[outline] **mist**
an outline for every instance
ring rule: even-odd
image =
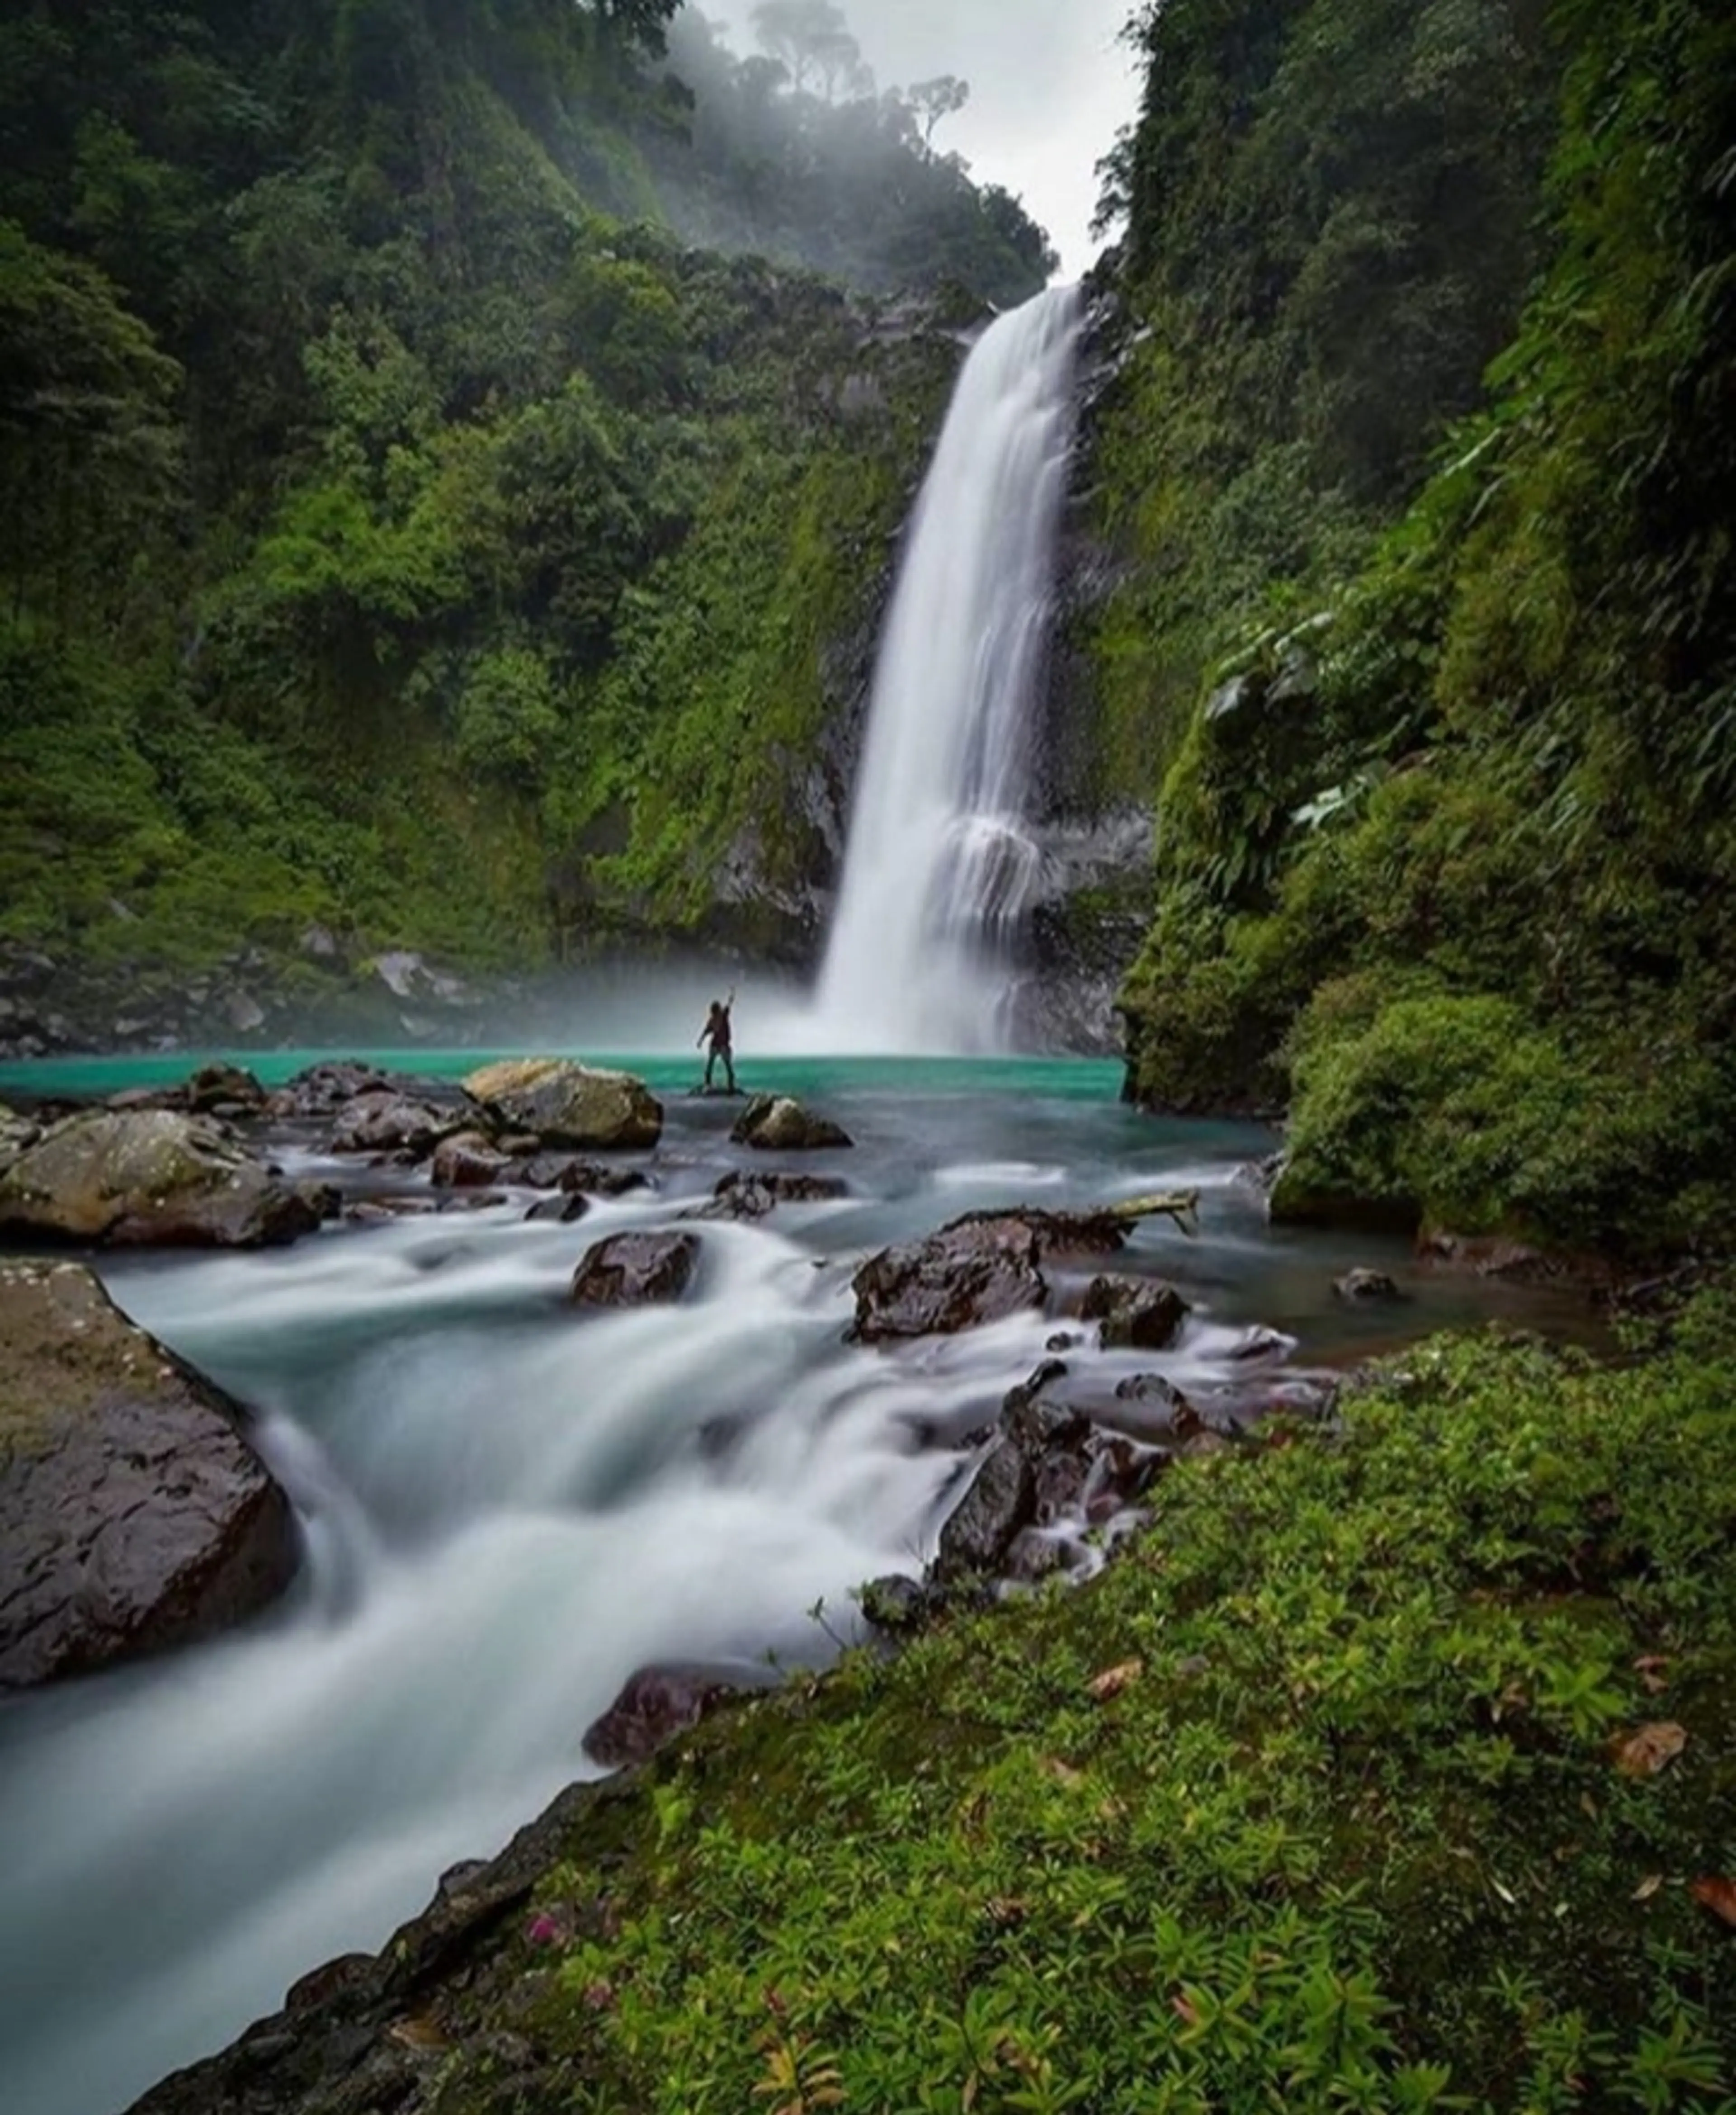
[[[1090,265],[1097,247],[1088,233],[1099,191],[1095,167],[1135,109],[1138,89],[1131,53],[1119,43],[1133,0],[841,0],[850,26],[882,89],[954,73],[970,82],[971,102],[937,131],[936,147],[964,156],[978,181],[996,183],[1018,196],[1060,253],[1062,277],[1077,278]],[[755,48],[752,19],[756,0],[712,0],[701,11],[726,25],[728,41],[740,53]]]

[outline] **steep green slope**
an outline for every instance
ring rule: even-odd
[[[1099,654],[1152,750],[1165,759],[1157,924],[1126,988],[1134,1094],[1161,1104],[1292,1102],[1291,1160],[1276,1209],[1649,1250],[1728,1235],[1728,1158],[1736,1139],[1736,930],[1731,924],[1733,718],[1731,394],[1736,369],[1736,32],[1723,8],[1680,0],[1476,10],[1320,0],[1308,7],[1176,5],[1148,21],[1154,73],[1146,117],[1120,157],[1133,212],[1132,302],[1153,332],[1112,411],[1114,521],[1139,555],[1138,647],[1125,610],[1111,610]],[[1288,250],[1274,193],[1257,219],[1273,248],[1253,296],[1220,295],[1221,238],[1270,131],[1296,122],[1308,142],[1293,193],[1313,243]],[[1479,142],[1537,138],[1545,109],[1556,135],[1541,200],[1542,274],[1504,346],[1500,312],[1523,289],[1527,172]],[[1197,255],[1165,242],[1189,195],[1165,180],[1166,154],[1203,122],[1230,172],[1206,200]],[[1368,95],[1407,144],[1368,181],[1337,164],[1338,191],[1302,181],[1340,115],[1358,142],[1379,139]],[[1297,89],[1355,30],[1361,49],[1403,51],[1404,88],[1342,71],[1322,76],[1326,110],[1298,104]],[[1333,283],[1337,226],[1383,227],[1362,297],[1342,287],[1311,324],[1308,290]],[[1395,188],[1472,204],[1461,153],[1492,195],[1465,222],[1389,202]],[[1184,32],[1198,47],[1194,74],[1166,61]],[[1245,84],[1201,118],[1202,84],[1233,83]],[[1469,411],[1478,360],[1499,350],[1479,405]],[[1405,507],[1431,449],[1438,466]]]
[[[814,865],[816,736],[850,701],[827,672],[874,611],[889,553],[958,356],[942,324],[973,308],[969,288],[888,323],[864,302],[799,272],[689,250],[664,227],[647,151],[678,167],[686,121],[653,66],[669,7],[405,0],[14,10],[0,32],[0,942],[146,988],[251,948],[281,986],[330,982],[327,933],[351,959],[392,944],[433,950],[454,962],[534,966],[629,933],[693,931],[797,947]],[[1001,294],[1040,282],[1043,244],[1021,214],[1005,231],[968,182],[951,179],[951,208],[983,218],[969,245],[933,250]],[[709,883],[726,863],[744,906],[735,929]]]

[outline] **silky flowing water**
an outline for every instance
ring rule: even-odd
[[[526,1223],[527,1197],[488,1210],[325,1232],[281,1254],[100,1260],[121,1305],[263,1414],[259,1443],[298,1503],[306,1558],[292,1598],[244,1635],[0,1709],[0,2105],[11,2115],[103,2115],[278,2005],[291,1981],[336,1953],[378,1946],[453,1862],[488,1854],[589,1765],[580,1736],[639,1665],[692,1659],[801,1666],[830,1654],[826,1629],[849,1629],[852,1588],[876,1575],[918,1571],[969,1466],[955,1442],[1040,1361],[1054,1324],[1035,1316],[894,1351],[847,1345],[850,1273],[868,1252],[981,1206],[1081,1206],[1180,1184],[1202,1192],[1198,1237],[1147,1221],[1129,1260],[1174,1277],[1197,1310],[1175,1350],[1120,1361],[1209,1388],[1244,1324],[1289,1332],[1302,1366],[1390,1343],[1395,1314],[1354,1314],[1331,1300],[1330,1280],[1349,1261],[1404,1265],[1367,1240],[1344,1245],[1274,1234],[1240,1168],[1272,1145],[1255,1128],[1156,1122],[1118,1104],[1116,1067],[1077,1062],[759,1064],[747,1085],[799,1091],[846,1125],[858,1149],[818,1158],[851,1194],[749,1227],[706,1226],[700,1282],[680,1308],[579,1317],[561,1300],[580,1255],[611,1231],[667,1225],[749,1155],[727,1143],[734,1104],[688,1098],[688,1060],[644,1067],[670,1097],[653,1191],[600,1204],[577,1227]],[[1419,1277],[1399,1333],[1500,1311],[1499,1295]],[[187,1069],[185,1059],[39,1069],[18,1085],[102,1092]],[[474,1059],[398,1061],[452,1073]],[[281,1078],[306,1053],[260,1068]]]
[[[1074,357],[1083,305],[1079,288],[1056,288],[995,321],[973,348],[960,378],[914,520],[880,650],[839,898],[818,996],[818,1024],[834,1047],[906,1051],[992,1050],[1005,1047],[1006,967],[1042,878],[1040,852],[1028,831],[1026,806],[1035,767],[1033,705],[1051,629],[1055,550],[1076,419]]]

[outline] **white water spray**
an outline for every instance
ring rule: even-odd
[[[969,1052],[998,1047],[1009,952],[1040,881],[1041,855],[1028,831],[1024,805],[1033,759],[1032,705],[1050,623],[1056,541],[1074,427],[1074,374],[1082,299],[1073,288],[1050,291],[995,323],[973,351],[962,374],[919,504],[881,649],[841,895],[821,983],[818,1012],[827,1041],[859,1051]]]

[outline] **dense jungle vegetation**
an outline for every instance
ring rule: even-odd
[[[747,860],[763,894],[811,857],[790,780],[807,764],[826,703],[822,649],[868,617],[958,355],[937,323],[1034,291],[1053,262],[1040,231],[932,143],[961,84],[876,93],[836,7],[812,0],[763,10],[765,55],[739,60],[673,0],[93,0],[76,5],[7,7],[0,39],[0,944],[173,978],[247,943],[315,977],[298,943],[310,929],[352,952],[401,942],[458,962],[535,965],[624,929],[693,925],[715,900],[719,863]],[[930,303],[888,320],[860,296],[898,289]]]
[[[1736,1146],[1736,838],[1729,810],[1736,783],[1736,18],[1715,0],[1166,0],[1134,25],[1148,72],[1142,116],[1111,158],[1109,209],[1127,223],[1120,274],[1139,342],[1106,412],[1100,453],[1103,525],[1133,562],[1096,635],[1121,773],[1162,782],[1155,929],[1126,989],[1136,1093],[1156,1104],[1292,1106],[1291,1160],[1274,1207],[1292,1218],[1374,1214],[1403,1224],[1644,1250],[1729,1240],[1730,1154]]]

